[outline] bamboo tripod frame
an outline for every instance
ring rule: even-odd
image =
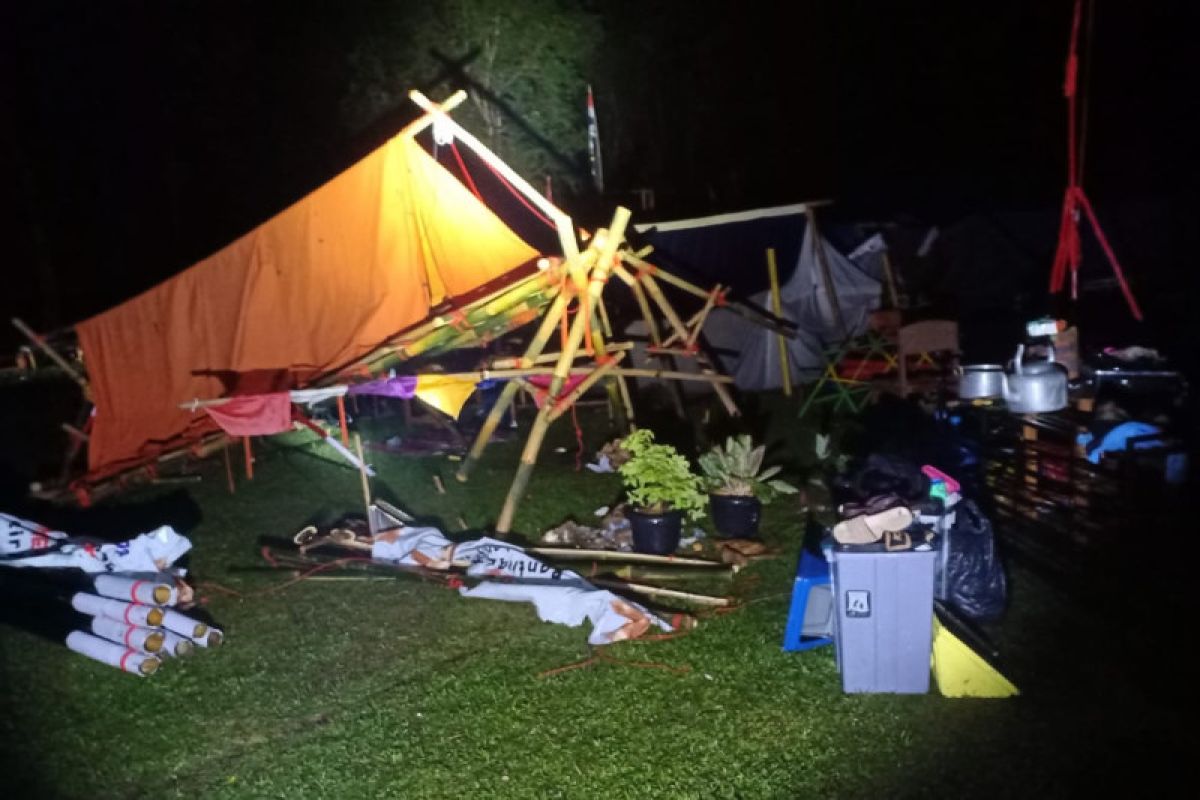
[[[673,380],[699,380],[710,384],[727,412],[736,417],[740,413],[728,387],[732,379],[719,373],[701,345],[702,328],[713,309],[725,303],[725,290],[719,285],[707,291],[660,269],[642,258],[648,251],[634,253],[620,247],[631,212],[618,207],[609,228],[597,232],[585,250],[565,260],[562,286],[520,358],[497,359],[487,376],[517,378],[550,373],[551,379],[546,401],[539,410],[523,448],[518,467],[495,526],[497,533],[510,532],[517,507],[526,491],[549,425],[563,415],[591,387],[608,378],[615,379],[617,398],[631,423],[634,414],[626,377],[649,377]],[[662,370],[623,367],[621,361],[634,344],[627,342],[611,342],[603,294],[611,275],[629,288],[646,323],[650,339],[649,356],[664,361]],[[507,410],[522,387],[522,382],[510,379],[491,408],[455,478],[466,482]],[[663,291],[655,277],[705,301],[702,308],[685,321]],[[577,306],[558,353],[543,352],[557,329],[566,324],[565,316],[574,300]],[[679,372],[669,360],[677,357],[694,359],[698,373]],[[585,376],[568,393],[561,394],[569,376]],[[655,311],[665,320],[671,333],[663,339]],[[591,365],[576,365],[576,359],[591,357]],[[549,371],[536,365],[554,363]]]

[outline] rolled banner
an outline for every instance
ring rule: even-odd
[[[195,645],[191,639],[167,630],[161,630],[163,637],[162,648],[159,652],[160,655],[167,655],[177,657],[184,657],[193,654],[195,650]]]
[[[156,671],[161,662],[156,656],[139,652],[82,631],[73,631],[66,638],[67,647],[76,652],[129,673],[144,677]]]
[[[209,627],[204,623],[186,616],[172,609],[162,609],[162,618],[159,624],[167,629],[199,643],[199,639],[206,637]]]
[[[102,574],[95,577],[96,592],[102,596],[140,604],[167,606],[174,605],[177,600],[177,593],[173,584],[159,580],[136,578],[119,575]]]
[[[196,644],[201,647],[207,648],[219,646],[223,641],[224,636],[222,631],[212,626],[207,626],[207,632],[202,636],[192,637],[192,641]]]
[[[128,624],[146,627],[161,627],[164,616],[164,609],[146,605],[127,603],[114,599],[101,597],[87,593],[79,592],[72,596],[71,603],[75,610],[93,616],[99,616],[122,621]]]
[[[123,622],[103,617],[93,617],[91,623],[91,632],[97,636],[121,644],[130,649],[148,653],[158,653],[163,646],[165,632],[127,624]]]

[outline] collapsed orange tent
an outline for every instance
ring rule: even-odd
[[[218,252],[149,291],[77,326],[96,410],[89,445],[89,479],[117,473],[215,429],[208,416],[179,409],[180,402],[244,391],[297,388],[307,380],[369,353],[389,337],[427,317],[433,305],[476,288],[537,257],[536,253],[404,132],[320,188]]]

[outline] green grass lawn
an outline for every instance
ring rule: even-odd
[[[412,577],[366,582],[301,582],[283,591],[239,599],[209,589],[207,608],[229,634],[225,647],[171,663],[146,681],[118,673],[25,632],[0,628],[5,765],[0,788],[3,797],[537,798],[1057,797],[1110,793],[1117,782],[1136,775],[1165,786],[1168,765],[1182,763],[1196,741],[1178,693],[1158,668],[1169,658],[1160,642],[1125,637],[1098,611],[1082,606],[1031,572],[1011,563],[1012,609],[991,631],[1023,696],[1006,700],[952,700],[937,696],[844,695],[830,648],[786,654],[779,648],[805,515],[788,497],[766,510],[763,535],[787,555],[743,570],[733,588],[747,604],[737,612],[705,619],[695,632],[670,641],[625,643],[607,649],[614,658],[668,665],[672,670],[602,663],[541,678],[538,674],[587,657],[586,631],[541,623],[529,606],[468,599]],[[203,482],[188,488],[203,517],[192,531],[194,575],[251,595],[285,579],[285,574],[242,570],[260,565],[256,542],[259,536],[289,536],[312,517],[361,510],[360,478],[326,448],[291,441],[261,445],[254,479],[229,496],[220,460],[202,465]],[[494,444],[468,485],[453,481],[454,464],[443,456],[405,457],[375,453],[376,491],[458,536],[457,516],[479,529],[495,518],[517,460],[518,443]],[[620,495],[616,476],[575,472],[571,426],[558,424],[514,525],[531,536],[574,515],[581,522]],[[588,422],[590,447],[609,434],[602,418]],[[448,492],[436,493],[432,476],[441,475]],[[147,492],[120,500],[132,506]]]

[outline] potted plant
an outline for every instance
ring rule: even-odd
[[[653,431],[641,428],[625,438],[623,448],[630,457],[619,468],[630,506],[627,515],[630,521],[634,549],[640,552],[669,555],[677,549],[681,535],[683,519],[697,520],[703,517],[707,501],[701,478],[693,472],[686,458],[673,447],[655,442]]]
[[[771,502],[777,495],[797,493],[797,488],[775,477],[782,469],[778,465],[762,469],[766,446],[753,447],[750,435],[730,436],[723,445],[716,446],[700,457],[699,463],[709,489],[713,522],[718,534],[727,537],[753,538],[757,536],[762,504]]]

